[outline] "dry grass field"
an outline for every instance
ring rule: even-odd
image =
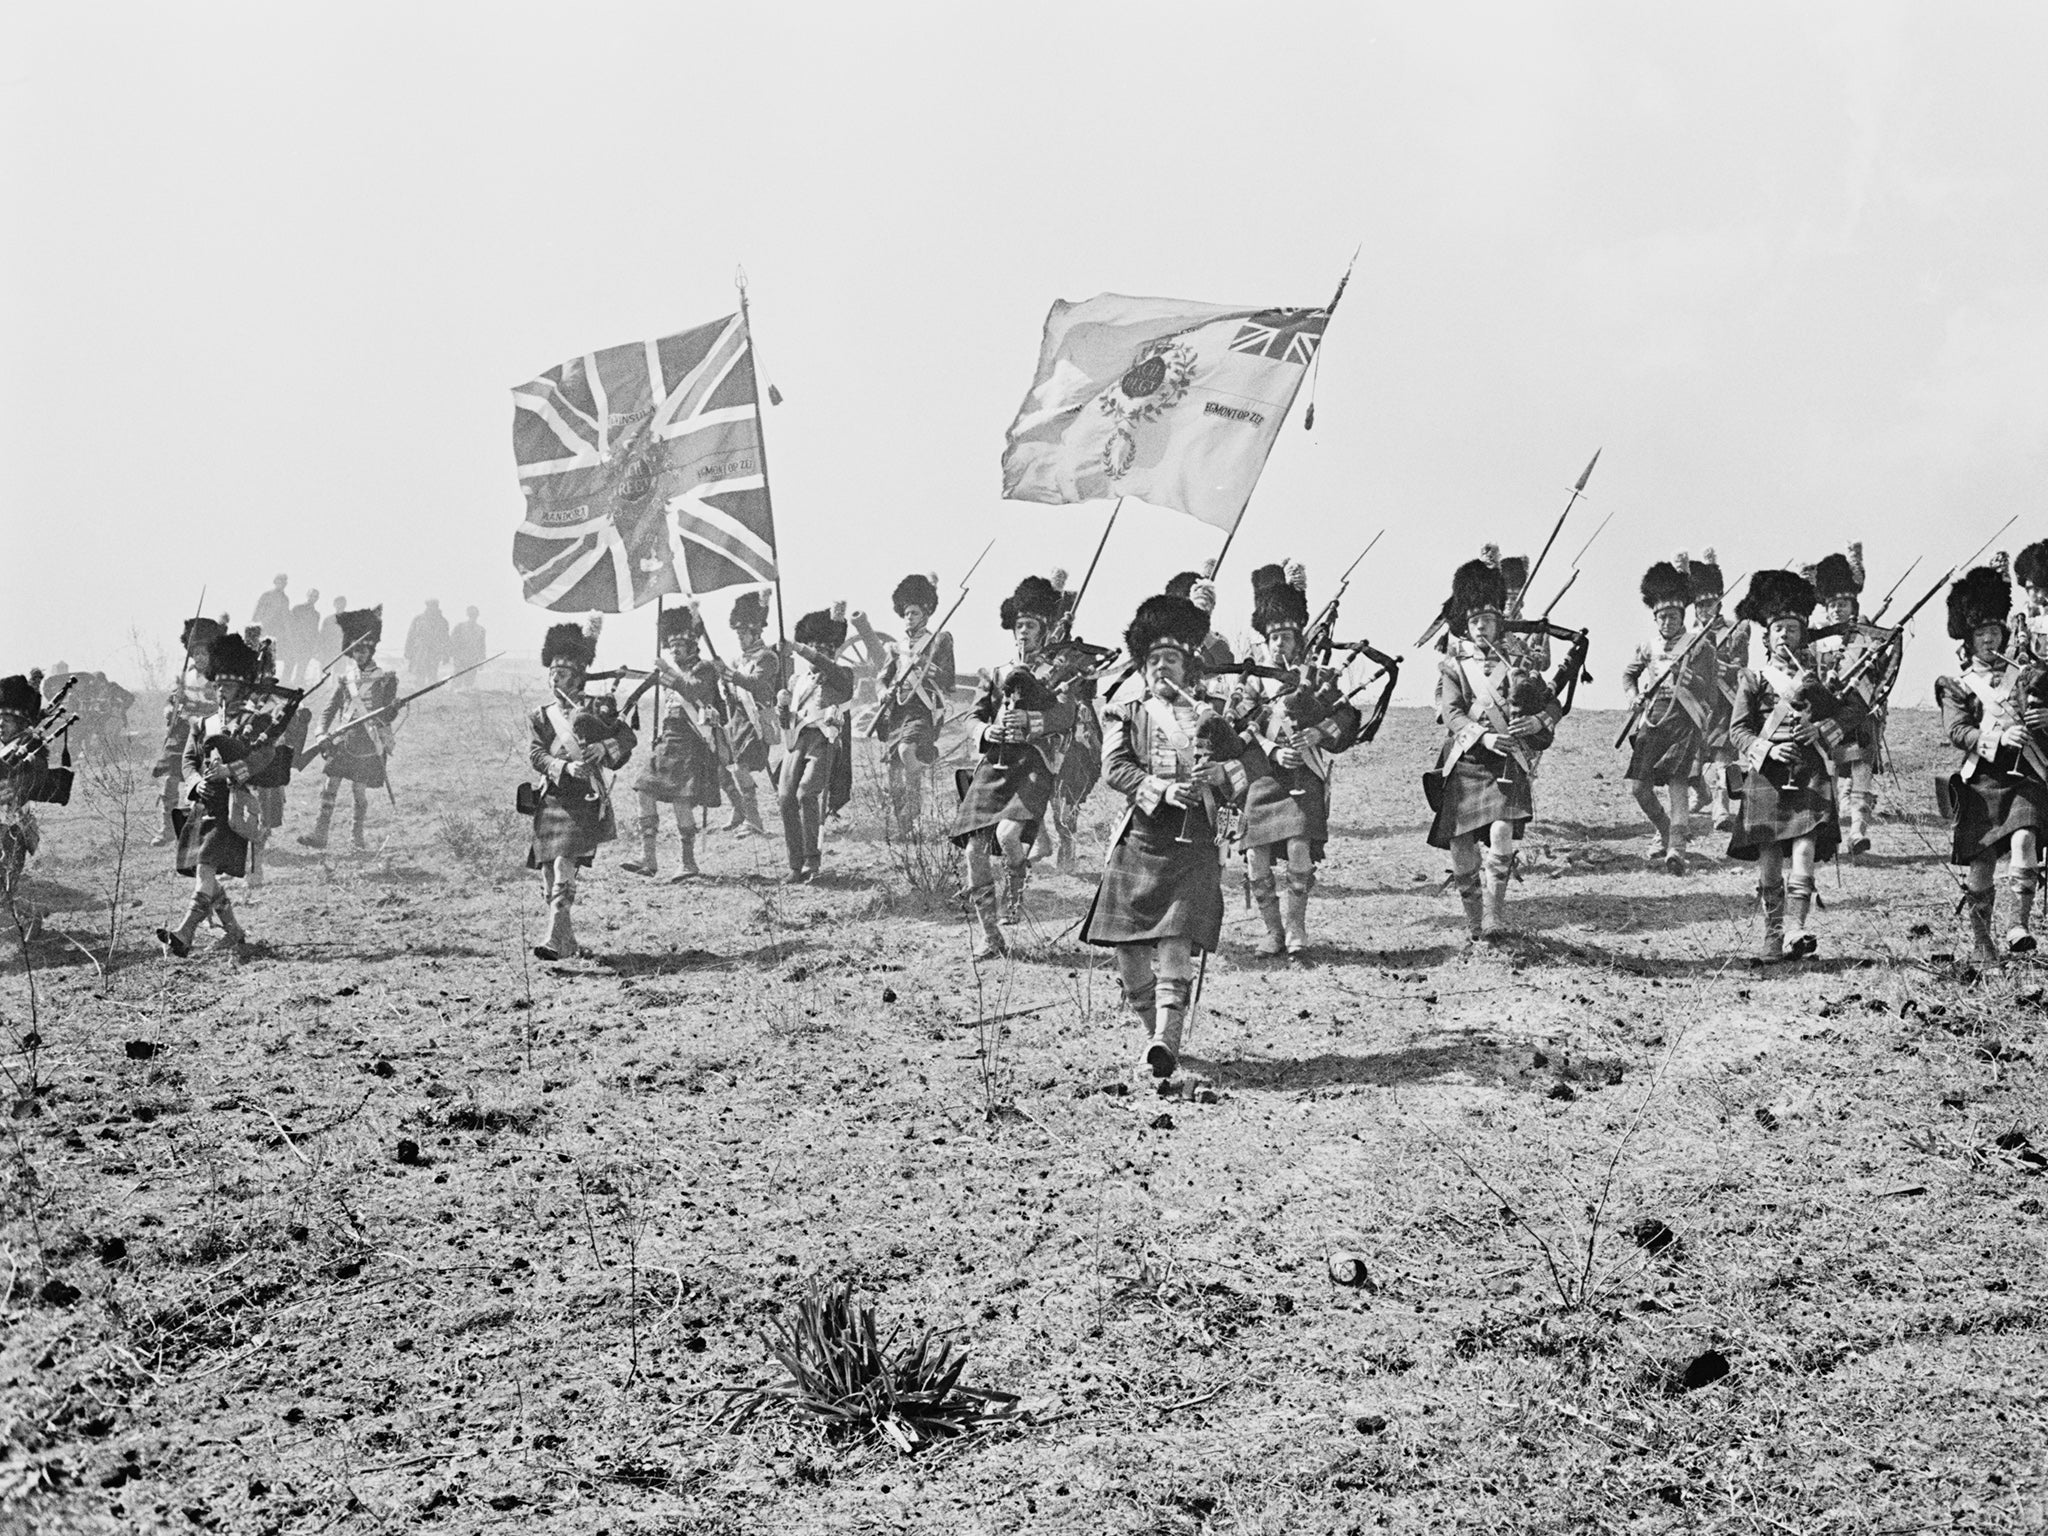
[[[0,1339],[0,1528],[17,1531],[1198,1533],[1507,1530],[1890,1533],[2048,1528],[2046,991],[2031,966],[1977,979],[1940,958],[1966,949],[1928,782],[1948,761],[1927,713],[1901,713],[1875,853],[1825,873],[1816,961],[1754,970],[1749,869],[1712,856],[1685,879],[1648,870],[1609,715],[1573,717],[1548,761],[1509,943],[1467,954],[1417,788],[1438,737],[1426,711],[1404,711],[1339,770],[1336,834],[1313,909],[1314,968],[1257,962],[1236,881],[1179,1093],[1152,1091],[1105,956],[1074,942],[1089,882],[1045,874],[1030,889],[1029,953],[976,970],[939,862],[879,839],[871,764],[813,888],[779,888],[780,842],[708,838],[695,884],[636,881],[607,849],[577,915],[599,963],[545,967],[526,950],[544,923],[511,803],[525,748],[517,699],[441,694],[407,724],[368,856],[296,849],[314,794],[303,786],[248,923],[250,953],[158,960],[148,930],[182,910],[143,769],[100,766],[54,814],[27,894],[50,913],[40,938],[6,944],[5,1330]],[[915,1453],[775,1411],[729,1429],[715,1387],[775,1380],[761,1338],[815,1281],[843,1279],[911,1333],[934,1328],[972,1354],[965,1381],[1019,1397],[998,1424]],[[1106,795],[1089,807],[1091,857],[1114,815]]]

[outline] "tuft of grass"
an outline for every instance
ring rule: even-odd
[[[969,1356],[928,1329],[913,1343],[900,1339],[900,1326],[881,1334],[873,1305],[858,1305],[852,1280],[814,1286],[798,1301],[793,1319],[781,1319],[763,1342],[790,1379],[784,1384],[724,1388],[730,1395],[720,1414],[736,1429],[765,1409],[780,1408],[810,1415],[841,1432],[878,1435],[908,1455],[932,1441],[969,1434],[1006,1417],[1018,1399],[1011,1393],[960,1385]]]

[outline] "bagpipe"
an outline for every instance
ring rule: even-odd
[[[1537,669],[1528,669],[1533,677],[1544,684],[1559,719],[1569,715],[1575,702],[1576,689],[1582,682],[1591,683],[1594,679],[1585,666],[1590,650],[1590,632],[1585,629],[1572,629],[1554,622],[1546,615],[1533,620],[1507,619],[1501,624],[1502,634],[1526,634],[1564,641],[1567,647],[1565,656],[1546,680]]]
[[[625,714],[612,692],[586,693],[573,697],[556,686],[551,691],[566,723],[571,741],[579,748],[602,744],[616,738],[625,726]],[[591,767],[586,778],[565,774],[552,784],[557,799],[568,805],[608,804],[608,787],[601,768]],[[521,815],[537,814],[550,785],[521,781],[514,805]],[[564,755],[569,761],[580,762],[580,753]]]
[[[1794,683],[1790,691],[1779,696],[1758,734],[1771,748],[1798,743],[1804,750],[1789,764],[1768,752],[1759,771],[1778,790],[1804,787],[1832,772],[1818,748],[1802,739],[1811,727],[1836,719],[1841,712],[1841,698],[1835,689],[1798,654],[1780,649],[1771,654]],[[1731,798],[1742,798],[1740,764],[1736,764],[1728,785]]]
[[[587,676],[587,681],[635,681],[636,685],[624,700],[613,706],[616,719],[635,719],[634,711],[640,699],[651,690],[665,685],[679,699],[678,713],[702,745],[712,752],[723,767],[729,767],[737,760],[724,721],[709,709],[713,703],[722,703],[725,695],[724,678],[716,673],[714,652],[714,674],[708,679],[692,677],[663,656],[657,656],[653,670],[622,667]]]
[[[77,678],[70,677],[50,698],[44,701],[36,720],[19,735],[0,745],[0,776],[19,780],[18,793],[21,800],[63,805],[69,801],[75,775],[70,760],[68,732],[80,717],[65,706]],[[54,768],[46,762],[50,748],[62,740],[62,762]]]
[[[1183,809],[1182,822],[1175,841],[1185,846],[1202,840],[1196,815],[1207,818],[1210,842],[1222,849],[1235,837],[1234,808],[1219,796],[1219,764],[1242,754],[1241,725],[1235,725],[1209,701],[1161,677],[1152,687],[1167,703],[1190,705],[1197,715],[1189,756],[1189,778],[1185,781],[1195,786],[1197,798]]]
[[[1015,663],[1004,672],[995,690],[997,716],[1009,709],[1043,714],[1058,706],[1065,691],[1084,679],[1091,679],[1120,654],[1117,648],[1099,646],[1061,635],[1050,640],[1030,661]],[[1006,764],[1015,760],[1009,748],[1028,745],[1022,742],[991,741],[984,738],[984,760]]]

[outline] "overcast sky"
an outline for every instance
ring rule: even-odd
[[[1252,565],[1288,554],[1308,561],[1314,603],[1376,529],[1389,529],[1347,601],[1343,630],[1407,649],[1482,540],[1534,553],[1587,457],[1605,447],[1590,497],[1559,540],[1557,579],[1602,516],[1615,514],[1560,615],[1594,630],[1595,702],[1614,702],[1621,660],[1648,625],[1635,586],[1650,560],[1714,544],[1728,575],[1865,541],[1876,593],[1919,554],[1911,595],[2015,513],[2006,549],[2041,536],[2048,405],[2048,10],[2033,5],[1043,4],[1034,6],[353,4],[13,7],[0,63],[8,554],[0,671],[57,660],[133,674],[130,632],[167,644],[201,592],[241,622],[274,573],[384,609],[396,634],[427,598],[481,607],[494,644],[531,650],[549,616],[523,606],[509,550],[519,515],[508,388],[573,354],[700,324],[734,309],[733,268],[748,269],[763,371],[788,398],[766,418],[785,579],[793,612],[842,596],[880,617],[901,573],[935,567],[948,587],[989,537],[998,540],[956,625],[968,659],[993,659],[997,600],[1023,573],[1084,566],[1108,507],[1003,503],[998,463],[1052,302],[1108,291],[1271,306],[1323,302],[1356,246],[1359,269],[1325,342],[1314,433],[1285,427],[1226,568],[1222,628],[1243,628]],[[1139,507],[1119,522],[1079,628],[1110,641],[1143,594],[1215,549],[1221,535],[1184,517]],[[1938,599],[1920,626],[1900,694],[1917,703],[1949,653]],[[608,629],[611,660],[650,643],[651,609]]]

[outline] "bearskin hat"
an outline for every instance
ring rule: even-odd
[[[195,616],[184,621],[181,631],[181,644],[187,656],[195,656],[197,652],[215,644],[225,631],[223,626],[214,619]]]
[[[40,716],[43,708],[43,697],[26,675],[16,674],[0,679],[0,712],[28,717],[32,720]]]
[[[230,678],[254,682],[260,673],[260,657],[257,649],[239,635],[226,634],[213,644],[205,670],[206,680],[214,682]]]
[[[1737,607],[1736,618],[1765,625],[1778,618],[1796,617],[1805,622],[1809,620],[1816,603],[1815,587],[1811,581],[1795,570],[1758,570],[1750,579],[1745,595]]]
[[[936,611],[938,596],[935,578],[927,574],[911,573],[898,582],[892,594],[892,607],[900,617],[908,606],[918,606],[930,614]]]
[[[2020,551],[2014,566],[2015,579],[2024,587],[2048,587],[2048,539],[2028,545]]]
[[[1949,638],[1959,641],[1968,641],[1977,627],[1991,623],[2004,624],[2011,612],[2011,588],[2003,574],[1994,567],[1986,565],[1972,568],[1952,585],[1947,595]]]
[[[1025,617],[1035,618],[1048,624],[1058,617],[1063,608],[1061,595],[1051,582],[1040,576],[1027,576],[1020,582],[1012,596],[1004,600],[1000,610],[1000,617],[1003,629],[1014,629],[1018,620]]]
[[[759,591],[749,591],[741,594],[734,602],[729,619],[730,627],[737,631],[743,629],[765,629],[767,621],[767,605],[765,595]]]
[[[1308,619],[1308,605],[1304,593],[1289,581],[1286,567],[1278,563],[1255,568],[1251,577],[1253,596],[1252,626],[1262,636],[1267,636],[1273,626],[1305,627]]]
[[[792,637],[797,644],[808,646],[835,655],[846,639],[847,627],[844,620],[835,618],[830,609],[809,612],[797,620]]]
[[[1482,558],[1465,562],[1454,573],[1452,593],[1448,607],[1447,624],[1452,633],[1461,638],[1466,637],[1468,619],[1475,610],[1488,609],[1498,612],[1504,608],[1507,594],[1500,570]]]
[[[348,610],[336,615],[342,638],[342,648],[344,652],[353,650],[366,641],[373,645],[381,641],[383,629],[381,604],[373,608]]]
[[[1642,601],[1653,613],[1660,608],[1671,606],[1684,607],[1690,599],[1690,584],[1674,563],[1661,561],[1652,565],[1643,576],[1640,587]]]
[[[595,658],[596,641],[582,626],[572,623],[551,625],[545,633],[541,650],[541,666],[550,668],[560,661],[568,661],[583,670],[588,670]]]
[[[1702,551],[1701,556],[1689,560],[1686,567],[1691,599],[1695,601],[1711,597],[1718,598],[1725,594],[1724,576],[1714,551],[1711,547]]]
[[[1863,588],[1862,577],[1855,561],[1845,554],[1828,554],[1813,568],[1812,581],[1818,596],[1823,601],[1837,596],[1860,595]]]
[[[1512,594],[1525,588],[1529,579],[1530,561],[1527,556],[1502,556],[1498,563],[1498,569],[1507,593]]]
[[[658,642],[662,647],[683,639],[699,640],[703,633],[702,621],[695,609],[686,604],[673,608],[665,608],[661,613],[658,625]]]
[[[1125,632],[1125,649],[1132,661],[1142,664],[1155,645],[1171,644],[1187,652],[1191,658],[1196,656],[1209,631],[1209,616],[1186,596],[1164,593],[1145,599]]]

